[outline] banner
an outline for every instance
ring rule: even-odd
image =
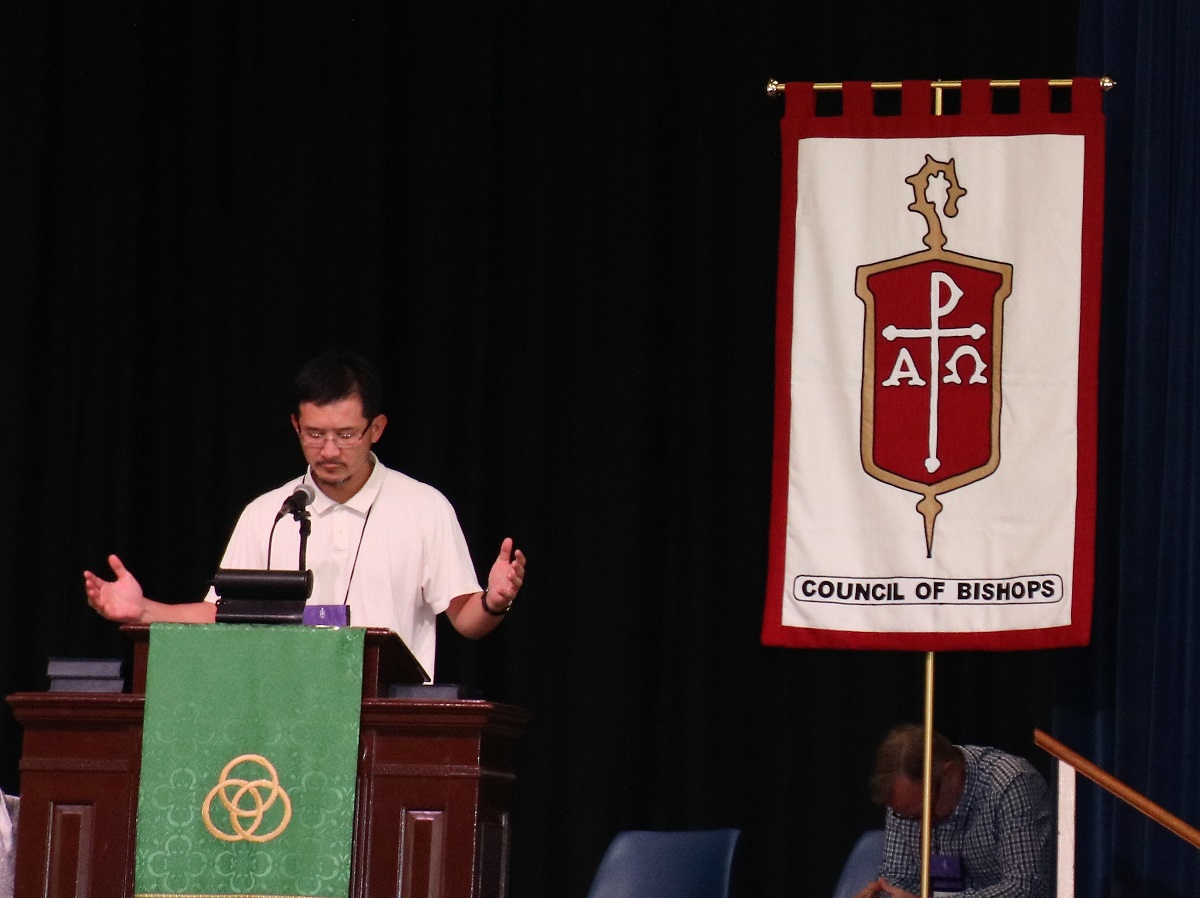
[[[958,101],[948,115],[934,115],[934,87],[928,82],[904,82],[893,114],[884,114],[878,89],[850,82],[828,99],[811,84],[786,84],[777,334],[776,430],[764,643],[781,646],[919,650],[1026,649],[1086,644],[1090,634],[1095,530],[1096,397],[1101,259],[1104,127],[1097,79],[1076,79],[1070,88],[1052,88],[1045,79],[1020,82],[1019,111],[993,112],[994,89],[987,81],[969,81],[940,96]]]
[[[349,893],[362,676],[364,630],[289,626],[156,624],[151,626],[135,859],[136,896],[315,896],[345,898]]]

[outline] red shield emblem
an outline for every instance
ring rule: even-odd
[[[867,473],[878,480],[923,495],[916,508],[925,520],[926,554],[932,556],[934,521],[942,506],[936,497],[990,475],[999,465],[1003,304],[1011,290],[1012,266],[948,251],[936,208],[925,199],[925,188],[931,176],[943,173],[951,184],[944,213],[952,217],[965,190],[958,186],[953,160],[945,164],[927,157],[924,168],[906,180],[914,187],[914,202],[909,208],[925,216],[929,227],[923,252],[859,267],[856,292],[865,305],[861,436],[862,463]]]

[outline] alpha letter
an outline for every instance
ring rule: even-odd
[[[908,380],[911,386],[925,386],[926,382],[920,377],[913,359],[907,348],[901,346],[895,364],[889,377],[882,382],[882,386],[898,386],[902,380]]]

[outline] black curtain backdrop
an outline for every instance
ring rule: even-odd
[[[0,421],[7,425],[8,523],[0,543],[5,585],[0,693],[42,689],[47,655],[128,655],[124,637],[85,606],[79,572],[117,551],[154,597],[199,598],[243,503],[301,470],[288,419],[291,377],[302,360],[328,346],[352,347],[375,359],[387,384],[390,425],[379,451],[385,462],[440,487],[456,506],[481,573],[508,534],[530,555],[529,581],[505,626],[478,645],[443,631],[437,675],[534,712],[520,760],[511,879],[517,898],[582,896],[607,842],[619,828],[742,827],[739,886],[746,896],[827,895],[858,832],[882,820],[866,799],[865,778],[875,743],[893,723],[921,718],[922,655],[795,651],[760,646],[770,485],[780,101],[765,96],[766,81],[1099,75],[1103,58],[1076,72],[1076,3],[1015,0],[1002,8],[885,2],[777,5],[657,0],[431,4],[13,2],[0,10]],[[937,720],[950,738],[1001,745],[1052,769],[1032,744],[1032,729],[1060,726],[1102,757],[1153,773],[1167,750],[1146,731],[1127,744],[1112,696],[1180,673],[1155,669],[1130,688],[1115,661],[1118,627],[1141,606],[1140,577],[1122,569],[1131,509],[1169,528],[1164,483],[1151,495],[1119,478],[1131,451],[1123,356],[1155,354],[1125,335],[1126,294],[1120,285],[1106,307],[1100,586],[1094,646],[1058,653],[939,655]],[[0,788],[19,791],[20,733],[7,708],[0,711]],[[1190,580],[1157,585],[1180,609],[1158,639],[1182,638]],[[1114,25],[1135,3],[1097,0],[1111,42],[1133,41]],[[1130,249],[1110,225],[1110,288]],[[1186,515],[1195,487],[1182,480],[1173,513]],[[1113,841],[1095,847],[1097,883]],[[1153,556],[1159,528],[1135,534]],[[1097,806],[1096,839],[1115,827]],[[1168,778],[1162,801],[1190,784]],[[1196,770],[1196,723],[1185,748]],[[1178,315],[1192,307],[1179,283]]]

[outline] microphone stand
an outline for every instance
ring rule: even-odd
[[[298,570],[306,571],[306,557],[307,541],[311,531],[311,520],[307,506],[301,506],[292,508],[292,515],[299,524],[299,549]]]

